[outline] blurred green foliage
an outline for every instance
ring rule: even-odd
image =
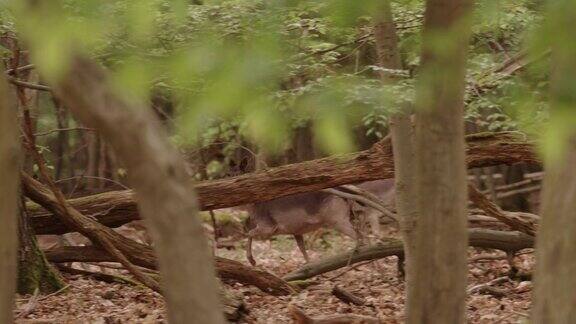
[[[11,0],[2,9],[2,28],[24,36],[43,77],[49,80],[56,78],[65,68],[72,52],[81,52],[93,57],[111,69],[119,94],[143,103],[154,93],[164,93],[177,104],[175,142],[184,145],[188,143],[210,143],[218,133],[218,140],[228,140],[235,146],[237,136],[245,136],[273,150],[280,150],[291,129],[314,119],[317,143],[330,152],[343,152],[355,149],[351,129],[361,128],[370,136],[384,137],[389,116],[413,101],[414,93],[414,77],[418,69],[424,1],[405,0],[392,2],[405,70],[398,72],[398,83],[383,86],[379,79],[372,32],[373,16],[378,10],[378,1],[233,0],[209,1],[167,0],[67,0],[37,1]],[[545,45],[535,46],[529,55],[538,56],[536,62],[513,77],[504,76],[486,79],[486,72],[493,70],[522,51],[525,46],[545,37],[537,31],[542,25],[543,8],[538,0],[489,0],[476,2],[467,76],[466,118],[483,130],[522,130],[536,135],[548,118],[547,108],[548,76]]]

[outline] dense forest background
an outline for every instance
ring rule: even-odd
[[[124,297],[103,305],[115,310],[109,321],[132,322],[135,318],[178,323],[213,323],[231,320],[243,322],[283,322],[290,314],[296,323],[331,321],[438,322],[505,322],[566,323],[575,315],[571,308],[576,282],[572,277],[576,202],[574,80],[576,44],[569,30],[576,11],[573,1],[366,0],[288,1],[234,0],[212,1],[165,0],[61,1],[7,1],[0,5],[0,46],[4,66],[0,95],[0,168],[6,182],[0,186],[0,214],[3,219],[0,282],[0,323],[49,318],[62,311],[68,293],[78,297],[95,288],[108,301],[123,287],[146,290],[138,307]],[[346,215],[371,207],[384,214],[377,223],[385,233],[368,234],[368,246],[362,241],[367,224],[355,224],[354,240],[344,239],[324,229],[303,239],[311,231],[287,230],[289,222],[305,224],[309,221],[258,218],[269,204],[287,196],[328,194],[345,201]],[[302,265],[288,247],[293,243],[279,238],[273,250],[255,243],[264,265],[248,266],[241,254],[247,239],[248,261],[254,265],[252,238],[274,239],[278,234],[292,234],[307,261],[306,246],[313,248],[312,261]],[[394,198],[388,201],[361,188],[364,182],[393,178]],[[297,203],[325,228],[336,217],[321,214],[325,205],[312,205],[305,198]],[[102,318],[101,311],[80,312],[81,307],[69,312],[71,322]],[[369,286],[391,288],[376,297]],[[394,285],[381,279],[394,273]],[[328,289],[329,299],[313,287]],[[273,229],[267,234],[255,234],[267,226]],[[133,310],[118,316],[117,307]],[[13,291],[18,293],[14,310]]]
[[[403,68],[392,71],[398,82],[383,86],[380,80],[374,36],[368,5],[360,8],[344,3],[299,3],[293,6],[266,5],[255,1],[226,1],[215,5],[193,5],[181,12],[170,2],[141,4],[131,9],[130,4],[121,2],[96,8],[71,2],[67,9],[79,16],[90,13],[81,23],[92,32],[86,35],[76,28],[80,23],[63,20],[53,27],[52,39],[53,56],[64,56],[69,42],[86,42],[92,45],[92,56],[114,72],[114,78],[120,90],[136,96],[149,95],[154,109],[172,131],[172,140],[188,154],[192,162],[204,158],[208,170],[192,170],[198,178],[222,176],[227,164],[239,154],[256,155],[261,143],[268,152],[261,161],[272,166],[370,146],[387,134],[389,117],[404,105],[414,100],[414,78],[419,62],[424,4],[419,1],[394,3],[394,13]],[[475,8],[473,31],[467,68],[465,117],[470,132],[514,130],[537,134],[546,119],[546,51],[529,53],[525,48],[527,32],[536,28],[543,16],[538,2],[479,2]],[[62,184],[74,187],[75,176],[84,175],[79,187],[114,186],[89,177],[103,176],[117,178],[122,176],[108,156],[106,147],[91,130],[83,128],[58,107],[49,94],[39,91],[35,126],[39,135],[38,144],[46,148],[58,179],[71,178]],[[7,43],[14,32],[13,24],[7,22],[4,26]],[[61,59],[48,61],[50,69],[59,69],[65,60]],[[110,12],[112,16],[101,19],[97,12]]]

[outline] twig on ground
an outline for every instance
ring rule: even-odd
[[[34,292],[34,293],[29,300],[18,313],[16,317],[18,318],[27,316],[27,315],[31,314],[36,307],[38,303],[39,299],[39,290],[37,287]]]
[[[333,295],[345,303],[349,304],[353,304],[358,306],[362,306],[366,304],[366,301],[362,298],[361,298],[342,288],[337,286],[333,286],[335,287],[332,290],[332,295]]]
[[[497,260],[503,260],[507,258],[507,255],[503,254],[479,254],[469,259],[469,262],[492,261]]]
[[[494,290],[492,286],[498,284],[511,281],[509,280],[511,279],[507,276],[502,276],[485,283],[474,286],[468,289],[467,292],[469,294],[477,293],[481,293],[483,291],[489,292],[489,293],[493,294],[495,293],[500,294],[505,294],[505,291],[500,291],[496,292],[496,290]]]
[[[69,289],[70,288],[70,284],[68,284],[66,285],[60,289],[54,292],[47,295],[41,297],[39,300],[40,301],[44,300],[48,298],[59,294]]]
[[[529,318],[530,316],[529,314],[517,311],[511,310],[511,313],[513,313],[517,315],[521,316],[525,318]]]
[[[373,259],[375,260],[370,260],[365,262],[359,263],[355,265],[349,266],[341,272],[340,273],[329,278],[326,279],[329,281],[331,281],[342,276],[350,271],[358,268],[362,266],[367,265],[373,262],[377,261],[377,259]]]

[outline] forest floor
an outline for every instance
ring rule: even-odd
[[[404,307],[404,282],[398,275],[396,257],[390,257],[359,266],[344,268],[311,279],[312,284],[293,296],[276,297],[266,294],[256,288],[235,284],[227,287],[244,298],[248,313],[240,323],[290,323],[291,319],[287,308],[289,304],[295,304],[311,317],[338,314],[355,314],[377,317],[384,323],[402,323]],[[17,323],[152,323],[164,322],[165,317],[163,300],[159,295],[144,288],[117,283],[107,283],[76,275],[66,275],[67,287],[60,292],[46,296],[19,296],[16,309]],[[531,282],[512,281],[505,279],[510,266],[502,252],[470,248],[468,288],[475,292],[469,292],[467,300],[467,315],[469,323],[526,323],[531,302]],[[254,242],[254,255],[260,267],[281,276],[303,265],[303,258],[290,237],[280,237],[270,242]],[[313,260],[352,248],[355,243],[337,234],[328,233],[314,241],[309,252]],[[334,296],[331,290],[336,286],[342,288],[365,300],[365,306],[348,305]],[[217,255],[245,262],[243,241],[239,241],[236,249],[229,250],[219,249]],[[533,254],[529,250],[515,258],[515,265],[526,272],[533,268]],[[483,287],[479,286],[494,280],[493,284]]]

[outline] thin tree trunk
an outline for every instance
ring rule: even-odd
[[[107,77],[104,71],[94,63],[81,57],[74,57],[70,71],[54,87],[61,99],[80,121],[99,130],[113,148],[127,168],[130,182],[138,194],[139,211],[147,223],[157,251],[170,323],[224,323],[222,309],[220,305],[214,267],[198,215],[198,207],[192,187],[187,178],[182,160],[175,149],[171,148],[158,122],[153,116],[150,109],[130,105],[118,99],[107,82]]]
[[[465,68],[470,29],[468,14],[471,8],[471,0],[428,0],[426,4],[421,67],[416,102],[415,154],[416,160],[415,175],[417,198],[418,225],[416,229],[416,244],[414,250],[414,284],[407,323],[464,323],[465,312],[467,261],[467,217],[466,213],[467,197],[463,109]]]
[[[572,1],[559,1],[555,7],[554,15],[550,17],[559,34],[553,36],[552,56],[551,93],[551,127],[555,127],[555,134],[561,134],[566,137],[554,139],[561,144],[562,152],[545,160],[546,171],[543,188],[541,220],[536,242],[536,262],[533,319],[533,323],[573,323],[576,318],[576,214],[576,175],[575,171],[576,161],[576,95],[574,91],[574,77],[576,73],[576,50],[572,44],[566,44],[565,39],[573,39],[572,30],[563,28],[573,23],[576,4]]]
[[[95,177],[97,176],[97,161],[98,135],[94,132],[86,132],[84,135],[87,143],[86,156],[86,175],[89,176],[86,180],[85,185],[85,189],[91,190],[95,188],[97,181]]]
[[[499,201],[497,195],[496,189],[496,185],[494,177],[495,170],[494,167],[488,167],[483,170],[486,177],[485,183],[490,196],[491,200],[497,204],[499,204]]]
[[[293,145],[295,152],[295,158],[294,162],[299,162],[306,161],[314,159],[314,143],[313,130],[311,122],[306,122],[306,124],[302,126],[295,129],[294,132]]]
[[[22,205],[19,220],[19,238],[20,246],[18,256],[18,282],[17,291],[21,294],[33,294],[37,289],[42,293],[50,293],[61,289],[64,285],[63,280],[58,271],[54,268],[50,264],[43,253],[39,248],[34,232],[28,223],[29,219],[24,207]]]
[[[560,160],[547,164],[543,194],[542,217],[537,238],[536,253],[536,263],[533,318],[534,323],[572,323],[576,318],[576,309],[575,305],[576,297],[576,220],[575,216],[576,206],[576,175],[573,170],[576,165],[576,136],[573,136],[567,147],[567,151]]]
[[[0,184],[0,298],[0,323],[13,323],[13,317],[14,297],[16,286],[18,238],[17,236],[18,204],[19,197],[20,151],[19,134],[17,118],[17,108],[13,96],[8,87],[6,80],[3,77],[0,81],[0,176],[2,180]],[[0,67],[0,74],[4,76],[4,69]]]
[[[59,131],[57,137],[56,150],[55,155],[56,153],[55,181],[59,180],[63,178],[64,171],[66,166],[71,167],[70,163],[70,158],[68,153],[69,143],[69,135],[67,131]],[[69,122],[68,115],[66,110],[57,100],[53,100],[57,122],[57,127],[60,129],[64,129],[69,127]]]
[[[107,184],[103,179],[107,179],[108,157],[108,153],[107,146],[105,142],[102,138],[100,138],[99,143],[98,150],[99,148],[98,161],[98,166],[97,171],[99,179],[100,177],[98,187],[100,189],[104,188]]]
[[[409,110],[405,109],[392,117],[390,123],[394,161],[396,209],[400,220],[400,226],[403,238],[406,264],[406,313],[410,312],[414,285],[414,273],[413,261],[415,242],[415,229],[417,218],[416,198],[414,172],[415,174],[414,145],[414,135]],[[391,70],[399,70],[403,67],[398,45],[398,38],[393,18],[392,9],[389,1],[384,1],[378,17],[378,22],[375,29],[375,37],[377,46],[379,62],[382,67]],[[383,71],[382,76],[383,82],[392,82],[391,78]]]

